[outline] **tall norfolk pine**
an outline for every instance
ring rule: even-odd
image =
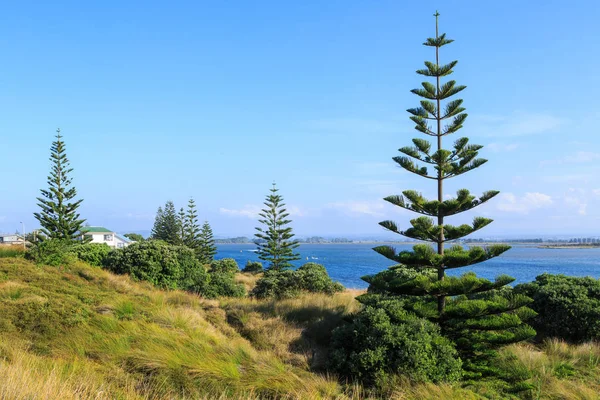
[[[81,229],[86,220],[80,218],[80,214],[76,211],[84,199],[74,200],[77,194],[76,188],[72,184],[72,180],[69,176],[73,170],[66,155],[65,144],[58,128],[56,134],[56,140],[52,143],[50,160],[53,164],[47,181],[48,185],[48,190],[41,189],[42,196],[37,198],[41,211],[33,214],[40,223],[43,234],[50,239],[74,240],[82,237]]]
[[[446,218],[472,209],[496,196],[499,191],[486,191],[479,197],[474,196],[466,189],[459,190],[456,197],[444,200],[443,185],[446,180],[463,174],[482,165],[487,161],[477,157],[482,146],[469,143],[469,138],[458,138],[449,149],[442,148],[443,138],[460,130],[467,117],[462,99],[450,99],[466,88],[453,80],[441,81],[452,73],[457,61],[440,65],[440,48],[452,42],[445,34],[438,35],[438,14],[436,13],[436,37],[427,39],[424,45],[435,48],[435,62],[425,61],[425,69],[418,70],[417,74],[434,80],[421,83],[423,87],[410,91],[421,98],[420,107],[407,110],[416,130],[434,139],[434,144],[422,138],[412,139],[413,146],[399,148],[402,155],[392,158],[399,166],[412,173],[435,182],[437,190],[437,200],[428,200],[416,191],[410,189],[384,199],[390,203],[422,215],[410,221],[412,227],[401,231],[395,222],[387,220],[380,223],[386,229],[407,237],[433,243],[415,245],[412,251],[397,252],[391,246],[379,246],[373,250],[400,264],[387,271],[362,278],[370,283],[369,292],[396,295],[406,298],[417,295],[422,301],[412,301],[415,314],[437,321],[445,334],[454,340],[472,376],[491,375],[497,372],[489,361],[495,347],[529,338],[534,335],[533,329],[521,322],[535,314],[526,306],[531,300],[523,296],[502,295],[503,291],[495,291],[515,280],[504,274],[492,282],[470,273],[457,277],[446,276],[446,270],[473,265],[496,257],[511,247],[503,245],[463,248],[457,244],[445,249],[445,243],[467,236],[491,223],[491,219],[475,217],[471,225],[452,226],[446,223]],[[368,301],[368,294],[362,301]]]
[[[264,228],[257,227],[256,240],[259,258],[270,263],[268,269],[279,271],[291,267],[290,262],[301,258],[294,251],[299,245],[297,240],[293,240],[294,235],[291,227],[287,226],[292,220],[286,219],[289,215],[284,207],[283,198],[281,195],[277,194],[278,190],[274,184],[270,190],[271,194],[267,196],[264,204],[266,208],[261,210],[259,222],[263,224]]]

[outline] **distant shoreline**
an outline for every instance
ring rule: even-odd
[[[562,244],[559,244],[555,245],[538,245],[537,248],[544,249],[594,249],[592,248],[600,249],[600,245],[586,245],[580,244],[574,245]]]
[[[414,245],[419,243],[417,242],[409,242],[377,241],[358,241],[354,242],[329,242],[319,243],[303,242],[299,242],[300,245],[307,245],[305,244],[314,245],[343,245],[364,244],[379,244],[386,245],[384,244],[405,245]],[[253,243],[215,243],[218,245],[256,245]]]
[[[509,245],[515,247],[530,247],[542,249],[592,249],[596,248],[600,249],[600,245],[594,244],[587,245],[585,244],[541,244],[538,242],[521,242],[499,241],[491,241],[487,242],[478,242],[462,243],[459,245],[468,246],[488,246],[500,244]],[[321,243],[299,242],[300,245],[312,245],[323,246],[338,245],[342,246],[353,245],[386,245],[413,246],[422,242],[405,242],[383,241],[356,241],[354,242],[325,242]],[[239,245],[254,246],[254,243],[217,243],[217,245]]]

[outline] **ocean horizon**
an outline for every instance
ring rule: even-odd
[[[545,249],[524,245],[515,245],[499,257],[471,266],[447,271],[449,275],[459,275],[472,270],[479,276],[492,279],[501,274],[507,274],[515,278],[514,284],[529,282],[542,273],[561,274],[573,276],[589,276],[600,279],[600,248],[574,248],[570,249],[558,248]],[[369,285],[360,277],[377,273],[395,264],[371,249],[381,244],[355,243],[342,243],[338,244],[301,244],[297,250],[301,259],[292,263],[296,268],[309,261],[324,265],[332,279],[338,281],[348,288],[363,289]],[[255,251],[257,246],[253,244],[218,244],[217,259],[234,258],[242,269],[247,261],[260,261]],[[399,251],[412,249],[412,245],[400,244],[392,246]]]

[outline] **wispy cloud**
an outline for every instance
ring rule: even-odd
[[[579,164],[588,163],[600,160],[600,153],[596,152],[584,151],[578,151],[578,152],[571,154],[559,159],[549,160],[544,160],[540,162],[540,166],[552,165],[567,164]]]
[[[594,189],[590,190],[586,188],[569,188],[565,194],[563,200],[566,206],[570,208],[575,208],[578,214],[583,216],[587,215],[588,209],[588,205],[592,204],[591,208],[596,208],[597,206],[596,202],[600,197],[600,189]]]
[[[235,217],[244,217],[252,219],[257,219],[261,209],[259,206],[253,205],[246,205],[239,209],[220,208],[219,211],[222,214]]]
[[[517,196],[514,194],[509,192],[500,194],[500,200],[497,204],[497,209],[501,211],[522,213],[526,214],[533,210],[549,206],[553,203],[552,197],[543,193],[535,192],[529,192],[522,196]]]
[[[364,215],[377,216],[379,217],[384,215],[383,211],[384,205],[383,201],[348,201],[344,202],[336,202],[327,204],[326,208],[334,209],[339,210],[349,215]]]
[[[485,115],[473,116],[471,119],[473,123],[473,129],[483,135],[491,137],[513,137],[531,135],[552,132],[565,123],[562,119],[552,115],[540,113],[528,113],[516,112],[511,115],[505,116],[495,116]]]
[[[257,205],[246,205],[242,207],[237,209],[224,208],[220,208],[219,211],[221,214],[230,216],[235,217],[242,217],[252,219],[258,219],[260,213],[263,208]],[[299,217],[303,217],[307,215],[307,211],[300,208],[300,207],[292,205],[286,206],[285,207],[290,216]]]
[[[548,183],[571,183],[575,184],[580,183],[587,183],[594,177],[592,174],[588,174],[584,173],[585,174],[565,174],[559,175],[545,176],[541,177],[541,180]]]
[[[484,147],[489,150],[496,153],[501,152],[507,152],[512,151],[518,148],[520,144],[514,143],[499,143],[493,142]]]

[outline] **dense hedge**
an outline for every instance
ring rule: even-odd
[[[530,323],[536,329],[539,339],[554,337],[571,342],[581,342],[591,340],[600,340],[600,280],[588,277],[574,277],[562,275],[542,274],[530,283],[517,285],[514,291],[532,298],[534,302],[529,306],[539,314]]]
[[[211,262],[209,271],[212,273],[217,273],[234,274],[240,272],[239,266],[235,260],[231,258],[224,258],[226,259],[215,260]]]
[[[82,243],[65,240],[49,239],[38,243],[31,247],[27,252],[26,257],[31,260],[39,264],[54,266],[67,265],[77,260],[80,260],[94,266],[103,266],[111,249],[109,246],[103,243]]]
[[[208,279],[205,268],[197,259],[193,250],[183,246],[173,246],[161,241],[147,241],[134,243],[124,248],[112,251],[107,258],[105,265],[107,269],[120,274],[129,274],[133,279],[148,281],[161,288],[190,290],[199,293],[203,291]]]
[[[345,290],[340,283],[332,281],[327,272],[324,266],[314,263],[307,263],[296,270],[285,270],[281,271],[271,270],[267,270],[263,276],[257,282],[255,287],[251,293],[251,295],[257,298],[276,298],[278,299],[296,297],[302,292],[323,293],[331,294]]]
[[[26,254],[26,258],[31,260],[38,264],[58,267],[59,266],[70,264],[77,260],[77,258],[73,251],[74,246],[80,245],[67,240],[49,239],[37,243],[29,249]]]
[[[400,301],[394,300],[379,302],[378,307],[367,306],[353,317],[350,322],[333,330],[329,359],[329,367],[343,377],[358,380],[367,385],[383,386],[396,375],[403,375],[414,381],[428,382],[455,381],[460,379],[462,371],[462,363],[452,343],[440,334],[439,328],[436,324],[405,312]]]
[[[100,267],[104,265],[110,252],[111,252],[111,248],[107,244],[103,243],[88,243],[84,244],[78,244],[73,246],[71,251],[78,259],[87,263],[91,265]]]

